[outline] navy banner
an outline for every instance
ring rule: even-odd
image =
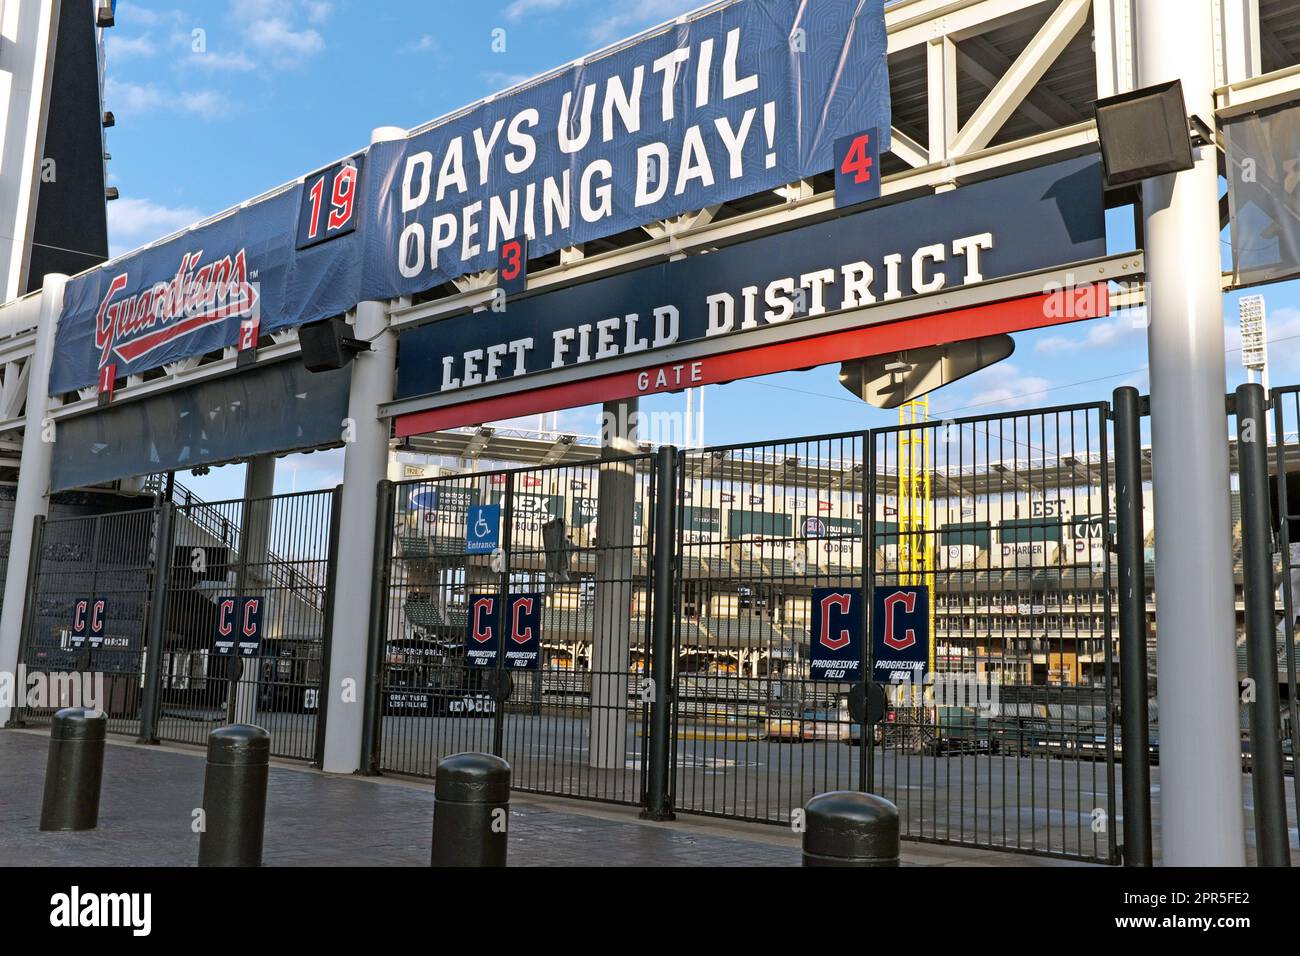
[[[813,588],[811,594],[811,614],[809,665],[809,675],[812,680],[851,682],[861,680],[863,643],[863,606],[861,589],[851,588]]]
[[[892,585],[875,587],[873,593],[872,627],[873,637],[873,679],[885,683],[920,683],[929,669],[930,625],[929,588],[924,585],[910,586]]]
[[[111,380],[234,344],[244,324],[246,337],[342,313],[358,302],[419,292],[466,273],[496,268],[506,242],[523,238],[532,257],[831,170],[835,140],[865,129],[879,128],[879,150],[887,150],[890,115],[883,0],[737,0],[727,6],[622,45],[395,141],[376,144],[352,160],[322,170],[276,195],[76,278],[69,284],[57,336],[50,391],[53,395]]]
[[[356,231],[297,251],[300,210],[311,203],[302,183],[214,222],[69,280],[56,338],[49,393],[58,394],[97,384],[105,367],[115,379],[156,368],[168,362],[217,350],[236,343],[242,323],[255,321],[261,335],[341,313],[356,305],[361,281],[360,236]],[[364,214],[349,206],[350,215]]]
[[[507,240],[525,235],[533,257],[830,170],[835,140],[874,126],[882,131],[879,148],[887,149],[890,113],[882,0],[744,0],[571,67],[537,84],[483,104],[404,141],[377,144],[370,150],[375,209],[367,242],[363,299],[418,292],[461,274],[497,267],[499,247]]]
[[[667,347],[699,339],[738,335],[769,325],[1102,256],[1106,253],[1104,205],[1100,161],[1090,155],[978,183],[949,192],[872,208],[723,248],[709,254],[661,263],[510,302],[502,313],[465,313],[404,332],[400,338],[399,398],[454,391],[481,383]]]

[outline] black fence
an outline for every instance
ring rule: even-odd
[[[865,432],[758,444],[693,450],[682,454],[678,470],[679,608],[677,626],[675,806],[682,810],[783,824],[816,792],[862,788],[864,781],[861,727],[850,719],[848,697],[851,681],[813,681],[808,664],[811,593],[817,588],[862,589],[866,577],[862,557],[869,538]]]
[[[177,502],[173,513],[161,667],[157,735],[160,739],[200,744],[214,728],[232,720],[260,725],[271,733],[275,755],[313,760],[324,725],[318,721],[330,614],[331,554],[337,495],[334,491],[316,491],[245,500]],[[238,642],[240,630],[260,622],[260,642],[247,657],[226,649],[224,636]]]
[[[233,721],[253,722],[270,730],[273,755],[316,760],[323,742],[322,694],[327,668],[338,492],[322,491],[212,504],[188,497],[177,505],[142,497],[140,509],[98,515],[52,518],[39,522],[34,534],[34,561],[20,656],[28,685],[40,692],[20,705],[15,718],[25,724],[44,724],[61,705],[98,703],[109,715],[109,730],[148,739],[203,744],[212,728]]]
[[[1281,742],[1283,770],[1290,775],[1291,823],[1294,828],[1300,804],[1300,781],[1295,772],[1296,757],[1300,750],[1300,702],[1297,698],[1296,630],[1300,612],[1300,385],[1271,390],[1273,412],[1272,457],[1276,476],[1271,509],[1276,538],[1275,544],[1280,560],[1276,573],[1280,584],[1281,600],[1274,609],[1282,616],[1283,625],[1278,629],[1273,656],[1277,667],[1281,706],[1276,721]],[[1242,713],[1243,758],[1249,764],[1253,763],[1248,739],[1249,717]],[[1238,650],[1238,671],[1248,673],[1247,650],[1242,641]]]
[[[643,800],[645,771],[643,753],[648,707],[642,689],[650,654],[652,517],[657,489],[653,457],[628,456],[587,463],[448,476],[393,484],[390,553],[379,623],[382,639],[377,744],[370,762],[380,770],[431,776],[440,757],[467,750],[497,753],[512,763],[514,786],[523,790],[634,804]]]
[[[867,559],[873,592],[881,604],[920,585],[928,589],[931,644],[925,687],[891,684],[888,666],[876,667],[875,679],[887,684],[889,700],[879,739],[871,741],[868,787],[899,805],[905,836],[1109,861],[1117,859],[1116,808],[1117,694],[1114,676],[1114,611],[1118,598],[1109,545],[1115,535],[1107,405],[1083,405],[992,417],[902,425],[872,432],[873,507],[878,519]],[[873,626],[887,627],[887,609],[873,613]]]
[[[652,681],[654,513],[664,466],[647,456],[419,479],[390,485],[392,520],[372,654],[379,670],[371,769],[430,776],[440,757],[463,750],[493,751],[511,761],[520,790],[657,806],[646,771],[660,751],[666,768],[663,801],[679,811],[790,825],[811,795],[833,789],[872,789],[899,804],[907,837],[1109,862],[1116,861],[1115,583],[1108,546],[1114,540],[1107,406],[1099,404],[682,452],[669,458],[676,524],[664,603],[672,617],[668,674]],[[883,618],[868,603],[896,590],[918,592],[930,649],[915,670],[888,666],[873,675],[888,691],[883,715],[865,720],[853,696],[873,667],[870,632]],[[531,597],[540,608],[538,670],[514,669],[506,655],[483,655],[477,614],[497,622],[497,646],[511,648],[507,618],[515,597]],[[841,619],[821,616],[826,602],[861,616],[853,659],[832,667],[811,658],[819,635]],[[666,708],[665,741],[651,732],[654,707]],[[596,516],[611,515],[611,528],[597,529]],[[477,529],[488,544],[472,549]],[[836,631],[827,646],[848,643]]]
[[[41,523],[34,534],[33,551],[36,567],[23,630],[20,664],[24,669],[24,697],[16,711],[18,721],[35,725],[47,724],[54,711],[65,706],[97,706],[106,712],[111,732],[140,735],[145,670],[147,619],[155,572],[155,538],[160,514],[156,506],[89,516],[51,518]]]

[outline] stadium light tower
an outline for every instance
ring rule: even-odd
[[[1255,373],[1259,372],[1261,384],[1267,392],[1269,385],[1267,362],[1266,331],[1266,312],[1264,296],[1256,294],[1241,297],[1239,301],[1239,324],[1242,347],[1242,362],[1248,373],[1248,382],[1256,382]]]

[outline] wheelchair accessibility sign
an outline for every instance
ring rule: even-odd
[[[466,554],[491,554],[498,546],[500,519],[500,504],[471,506],[466,513]]]

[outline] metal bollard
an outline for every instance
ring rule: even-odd
[[[103,712],[78,708],[64,708],[55,713],[52,722],[40,824],[41,831],[73,831],[94,829],[97,824],[104,758],[107,718]]]
[[[897,807],[889,801],[876,795],[853,791],[833,791],[813,797],[805,807],[805,828],[803,836],[803,866],[895,867],[899,865],[899,820]]]
[[[502,758],[482,753],[460,753],[439,761],[436,772],[431,866],[501,867],[506,865],[511,767]]]
[[[269,763],[270,734],[262,728],[245,724],[235,724],[216,729],[209,735],[203,799],[204,827],[200,835],[198,866],[261,866]]]

